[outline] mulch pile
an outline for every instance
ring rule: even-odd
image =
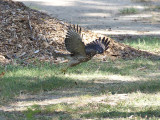
[[[17,62],[25,64],[28,64],[37,60],[55,62],[56,62],[60,61],[55,58],[53,53],[56,51],[67,52],[65,48],[64,41],[67,30],[67,27],[69,24],[52,17],[51,17],[45,13],[40,12],[36,10],[31,9],[25,6],[23,3],[19,2],[14,2],[10,0],[1,0],[0,3],[0,62],[3,63],[7,63],[16,59]],[[109,38],[111,42],[110,43],[110,47],[106,52],[104,55],[111,57],[129,59],[135,57],[143,56],[144,57],[156,57],[156,55],[146,52],[138,50],[135,49],[123,44],[117,42],[110,38]],[[86,30],[82,28],[82,30],[84,41],[85,44],[94,40],[99,37],[103,36],[105,36],[100,34],[96,34],[88,30]]]

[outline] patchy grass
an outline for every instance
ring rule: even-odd
[[[100,119],[104,118],[119,119],[125,119],[123,118],[130,119],[158,119],[160,116],[160,104],[155,104],[155,102],[158,103],[159,103],[160,98],[156,96],[158,95],[159,96],[160,94],[153,95],[146,95],[136,92],[138,93],[130,94],[128,99],[121,101],[120,101],[115,105],[109,105],[106,100],[104,103],[89,103],[84,106],[78,106],[78,104],[77,103],[71,104],[66,104],[64,103],[51,105],[42,107],[43,106],[34,105],[31,107],[26,111],[24,113],[28,118],[32,118],[34,116],[38,116],[40,113],[41,115],[48,114],[53,115],[55,114],[57,119],[89,119],[94,119],[98,118]],[[151,100],[154,100],[154,103],[153,101]]]
[[[160,90],[159,92],[160,84],[160,60],[152,60],[145,58],[137,58],[132,60],[119,60],[113,61],[109,60],[104,62],[97,61],[94,59],[88,62],[69,69],[65,75],[60,72],[60,70],[65,64],[58,65],[46,63],[42,63],[38,61],[32,65],[26,66],[17,66],[9,65],[0,67],[0,73],[5,72],[5,75],[0,77],[0,119],[25,120],[56,120],[87,119],[118,119],[116,120],[125,119],[149,119],[158,120],[160,117]],[[126,40],[125,43],[134,47],[154,52],[159,50],[159,38],[142,38],[137,40]]]
[[[155,11],[159,11],[160,9],[160,5],[153,5],[148,7],[147,6],[146,10]]]
[[[38,7],[30,5],[29,8],[40,11],[41,9]]]
[[[156,10],[160,10],[160,5],[156,5],[155,8]]]
[[[138,9],[134,8],[124,8],[119,10],[120,14],[136,14],[140,11]]]
[[[137,49],[146,50],[146,51],[155,52],[160,52],[160,46],[159,48],[160,44],[160,38],[145,37],[143,38],[139,38],[135,40],[131,40],[127,39],[122,42]]]

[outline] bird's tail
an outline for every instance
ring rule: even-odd
[[[110,42],[108,38],[102,37],[104,38],[99,37],[99,39],[97,39],[91,43],[94,44],[98,45],[102,47],[104,51],[108,49],[109,48],[109,44]]]
[[[57,53],[56,52],[55,57],[66,57],[71,55],[69,54]]]
[[[66,59],[70,59],[71,58],[71,54],[64,54],[60,52],[55,51],[57,52],[54,51],[53,55],[54,53],[54,57],[58,58],[56,57],[62,57]]]

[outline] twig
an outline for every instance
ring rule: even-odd
[[[34,37],[33,33],[33,29],[31,25],[30,14],[29,12],[28,17],[28,25],[31,32],[31,39],[34,40],[38,40]]]
[[[32,35],[32,28],[30,18],[30,14],[29,12],[28,19],[28,24]]]
[[[14,44],[6,43],[2,43],[0,46],[8,45],[12,46],[16,46]]]
[[[95,73],[99,73],[98,72],[101,66],[99,66],[97,70],[96,69]]]

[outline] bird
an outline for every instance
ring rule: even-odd
[[[77,65],[81,63],[86,62],[90,60],[97,54],[103,54],[109,47],[110,40],[109,42],[108,38],[102,37],[104,38],[99,37],[99,39],[97,39],[85,45],[83,41],[82,40],[81,31],[81,27],[74,25],[72,26],[68,26],[68,28],[66,36],[64,42],[65,42],[65,46],[67,51],[71,53],[67,54],[59,53],[56,53],[56,57],[62,57],[69,60],[69,61],[66,67],[61,70],[64,73],[64,75],[68,68],[69,68]]]

